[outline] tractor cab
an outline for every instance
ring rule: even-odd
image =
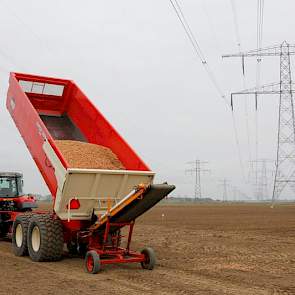
[[[10,211],[17,212],[31,211],[33,208],[37,208],[37,203],[34,195],[23,194],[23,176],[21,173],[11,172],[0,172],[0,223],[1,221],[1,212],[6,212]]]
[[[9,172],[1,173],[0,171],[0,198],[16,198],[22,195],[23,193],[23,177],[21,173],[7,173]]]
[[[21,173],[9,172],[0,172],[0,238],[9,237],[11,234],[14,216],[24,212],[30,211],[34,208],[37,208],[37,204],[34,196],[28,195],[23,194],[23,176]]]

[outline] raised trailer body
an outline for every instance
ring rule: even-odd
[[[175,186],[157,187],[152,187],[158,197],[149,199],[148,192],[153,184],[154,174],[150,169],[113,127],[72,80],[60,79],[11,72],[6,106],[44,179],[52,195],[54,203],[52,217],[62,224],[64,243],[73,243],[79,239],[87,244],[88,249],[93,249],[93,240],[101,256],[107,244],[113,252],[119,251],[130,254],[128,242],[128,251],[114,248],[115,243],[109,241],[108,235],[115,235],[120,240],[119,229],[123,226],[133,224],[135,219],[146,211],[173,190]],[[126,169],[122,170],[85,169],[70,167],[55,143],[55,140],[76,140],[104,146],[109,148],[115,153]],[[132,220],[122,218],[118,220],[109,220],[113,211],[116,207],[116,216],[118,216],[118,207],[127,217],[130,205],[135,205],[136,213]],[[35,216],[35,226],[42,223],[45,217]],[[105,227],[106,222],[113,224],[110,228],[115,230],[109,232],[109,227]],[[145,202],[147,206],[140,205],[139,199]],[[103,229],[105,239],[100,238]],[[92,247],[88,246],[92,240]],[[85,232],[89,233],[85,238]],[[35,252],[32,247],[31,252]],[[101,222],[103,218],[105,222]]]
[[[133,187],[141,183],[152,184],[154,174],[98,110],[94,106],[74,82],[70,80],[59,79],[12,73],[10,77],[7,99],[7,107],[27,146],[43,177],[54,199],[54,208],[57,215],[63,220],[68,219],[67,205],[69,200],[73,198],[80,198],[82,203],[76,215],[72,216],[71,220],[90,220],[95,201],[107,198],[118,200],[124,197],[131,191]],[[126,171],[105,171],[96,169],[74,169],[70,168],[57,146],[54,140],[77,140],[102,145],[111,149],[126,168]]]

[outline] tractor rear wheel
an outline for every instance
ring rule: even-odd
[[[141,262],[141,265],[143,269],[145,269],[152,270],[154,267],[156,263],[156,256],[154,250],[152,248],[146,247],[148,248],[144,248],[141,252],[145,257],[145,261]]]
[[[18,216],[17,215],[16,219],[13,224],[12,233],[12,249],[13,253],[17,256],[24,256],[28,255],[27,238],[28,228],[30,220],[32,216],[32,214],[23,214]]]
[[[85,268],[86,272],[90,273],[91,274],[97,274],[101,269],[100,257],[99,254],[98,255],[96,251],[91,250],[86,253],[85,260]]]
[[[31,218],[28,229],[28,234],[27,238],[28,250],[30,256],[32,260],[37,262],[46,261],[57,261],[61,259],[63,254],[64,239],[63,236],[63,230],[61,222],[59,219],[55,219],[49,214],[36,214]]]

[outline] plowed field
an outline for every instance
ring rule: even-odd
[[[295,294],[295,205],[278,205],[272,210],[268,205],[246,204],[204,204],[200,205],[162,205],[155,208],[138,220],[135,230],[133,248],[138,249],[144,246],[150,246],[154,248],[158,257],[158,264],[155,270],[151,271],[142,270],[138,264],[107,266],[98,275],[87,275],[83,269],[83,260],[78,258],[65,258],[61,261],[56,263],[32,263],[29,258],[14,257],[10,249],[10,243],[6,241],[0,241],[0,294],[92,294],[214,294],[218,295],[225,294],[258,294]]]

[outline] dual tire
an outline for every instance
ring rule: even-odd
[[[13,252],[17,256],[26,256],[28,253],[32,260],[37,262],[48,261],[57,261],[62,258],[64,241],[62,225],[59,219],[55,219],[49,214],[36,214],[28,216],[29,215],[19,215],[14,222],[13,226],[12,245]]]

